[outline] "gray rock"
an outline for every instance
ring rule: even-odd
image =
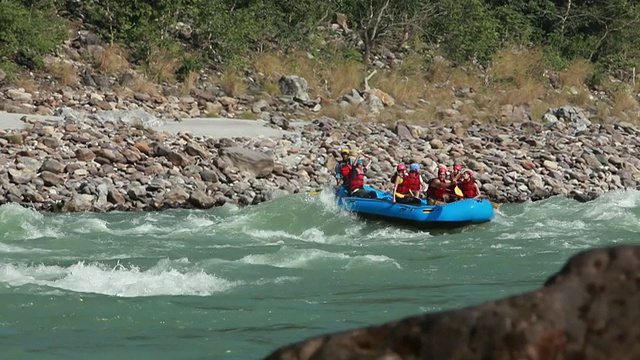
[[[48,159],[43,162],[43,163],[39,171],[47,171],[55,174],[59,174],[63,172],[65,167],[65,165],[56,160],[52,159]]]
[[[193,142],[188,144],[185,148],[185,152],[189,155],[194,156],[199,156],[203,159],[205,159],[209,158],[209,152],[203,148],[203,147],[196,143],[193,143]]]
[[[164,197],[166,200],[172,203],[183,203],[187,201],[190,197],[190,195],[183,189],[179,187],[176,187],[167,192]]]
[[[130,188],[127,192],[128,197],[132,200],[137,201],[135,200],[142,201],[146,198],[147,192],[145,187],[140,185],[141,186],[134,186]]]
[[[247,171],[257,178],[262,178],[267,176],[273,172],[275,162],[272,155],[240,147],[230,147],[228,148],[224,148],[222,153],[224,154],[225,159],[235,167],[243,171]]]
[[[93,195],[85,194],[81,194],[75,193],[71,199],[65,203],[62,207],[62,212],[82,212],[91,211],[93,208],[93,202],[95,198]]]
[[[57,139],[59,138],[48,136],[50,137],[45,137],[41,140],[43,145],[44,145],[50,148],[55,149],[59,147],[61,143],[60,139]]]
[[[89,149],[84,148],[80,148],[75,151],[75,157],[80,161],[88,162],[93,161],[96,157],[96,155]]]
[[[25,169],[29,171],[36,172],[39,170],[43,163],[39,159],[30,157],[22,156],[21,156],[16,159],[18,164],[24,165],[24,169]]]
[[[368,94],[367,98],[366,103],[371,111],[371,112],[375,114],[380,113],[380,111],[384,109],[384,105],[380,98],[373,94]]]
[[[66,180],[62,176],[48,171],[44,171],[38,176],[44,181],[44,185],[49,186],[55,186],[63,183]]]
[[[15,184],[26,184],[30,182],[36,177],[36,173],[32,171],[25,170],[23,171],[15,169],[9,169],[8,172],[10,176],[11,181]]]
[[[215,203],[214,199],[209,196],[203,191],[195,191],[189,196],[189,201],[194,207],[201,209],[207,209],[213,207]]]
[[[292,96],[301,100],[306,101],[310,100],[308,93],[308,82],[303,78],[298,76],[292,75],[288,75],[286,76],[282,76],[279,80],[279,85],[281,93],[284,95]]]
[[[112,187],[110,187],[107,194],[107,200],[112,204],[118,205],[122,205],[125,204],[126,200],[123,194],[119,192],[116,188]]]
[[[217,169],[213,170],[209,169],[206,169],[201,172],[200,173],[201,179],[206,182],[208,182],[215,183],[219,181],[219,175],[218,177],[219,172]]]

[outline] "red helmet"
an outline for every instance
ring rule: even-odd
[[[399,171],[408,169],[407,168],[407,166],[403,163],[401,163],[397,165],[397,170]]]
[[[446,174],[447,172],[446,168],[444,167],[439,167],[438,174]]]
[[[461,171],[463,168],[464,167],[460,164],[454,164],[453,169],[459,171]]]

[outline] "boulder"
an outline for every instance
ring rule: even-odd
[[[584,251],[572,257],[560,272],[548,279],[542,288],[534,291],[462,309],[420,315],[384,324],[316,337],[294,344],[282,347],[266,357],[267,360],[380,359],[428,359],[432,360],[451,359],[579,359],[583,360],[618,359],[640,359],[640,353],[640,253],[640,246],[627,245]]]
[[[275,163],[272,155],[241,147],[236,147],[223,148],[223,155],[227,161],[240,170],[249,172],[250,173],[257,178],[262,178],[267,176],[272,173]]]
[[[43,171],[47,171],[55,174],[59,174],[63,172],[65,167],[65,165],[53,159],[48,159],[43,162],[43,163],[40,169],[39,170],[45,172]]]
[[[93,202],[95,198],[94,195],[85,194],[81,194],[75,193],[71,199],[65,203],[62,207],[62,212],[83,212],[92,210],[93,206]]]
[[[215,201],[205,193],[199,190],[192,193],[189,198],[190,203],[197,208],[202,209],[208,209],[214,206]]]
[[[306,101],[310,100],[308,93],[308,82],[303,78],[298,76],[292,75],[288,75],[286,76],[282,76],[279,80],[279,86],[282,94],[292,96],[301,100]]]

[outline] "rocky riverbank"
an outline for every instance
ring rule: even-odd
[[[274,118],[268,126],[286,129],[279,138],[208,138],[186,132],[174,134],[156,131],[140,123],[134,124],[93,115],[80,119],[76,116],[47,120],[24,117],[25,125],[22,129],[0,131],[0,203],[15,202],[43,211],[111,211],[160,210],[170,208],[208,208],[228,203],[243,205],[255,204],[285,195],[332,187],[334,183],[331,174],[339,149],[345,146],[359,149],[373,157],[368,183],[378,187],[389,187],[388,179],[398,161],[422,163],[430,177],[438,164],[450,164],[457,159],[475,171],[483,193],[493,201],[501,203],[543,199],[553,195],[569,196],[585,201],[608,191],[638,187],[640,176],[640,142],[636,128],[631,124],[600,125],[591,123],[575,108],[552,109],[545,117],[547,123],[525,122],[503,127],[474,123],[467,127],[434,124],[424,127],[410,126],[399,122],[392,126],[379,123],[340,123],[328,118],[319,118],[311,122],[293,125],[283,118]]]

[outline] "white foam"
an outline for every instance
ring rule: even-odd
[[[101,219],[93,218],[84,218],[86,219],[81,219],[70,225],[69,227],[73,229],[72,231],[76,233],[86,234],[98,232],[99,233],[110,233],[111,231],[108,226],[107,221]]]
[[[0,225],[4,228],[9,228],[2,235],[2,239],[13,240],[30,240],[39,239],[45,237],[58,238],[63,235],[59,229],[45,223],[45,218],[43,214],[39,213],[32,209],[29,209],[13,203],[11,203],[0,206]]]
[[[0,253],[46,253],[51,251],[49,250],[37,248],[31,248],[31,249],[7,244],[3,243],[0,242]]]
[[[241,263],[256,265],[266,265],[281,268],[305,268],[310,267],[314,262],[323,261],[338,261],[345,262],[345,268],[349,268],[360,265],[368,265],[387,262],[393,263],[396,267],[400,268],[400,265],[391,258],[381,255],[360,255],[352,256],[342,253],[334,253],[317,249],[298,249],[283,247],[277,253],[267,254],[254,254],[248,255],[238,260]]]
[[[136,297],[166,295],[182,295],[205,296],[220,292],[226,291],[240,284],[200,271],[181,271],[172,267],[171,262],[164,260],[148,270],[143,270],[135,266],[126,267],[120,264],[110,267],[100,263],[86,264],[82,261],[68,267],[40,265],[32,266],[25,265],[5,264],[0,265],[0,282],[6,283],[11,286],[19,286],[31,284],[77,292],[101,294],[122,297]],[[178,263],[185,261],[180,259]]]
[[[287,282],[293,282],[298,281],[303,279],[299,277],[289,276],[281,276],[283,277],[279,277],[272,279],[260,279],[255,282],[256,285],[262,285],[275,284],[279,284]]]

